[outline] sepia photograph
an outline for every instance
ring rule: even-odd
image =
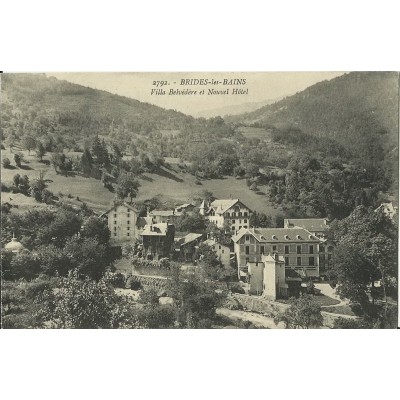
[[[2,72],[1,77],[1,329],[396,329],[398,325],[398,286],[399,72],[358,71],[334,72],[205,72]]]

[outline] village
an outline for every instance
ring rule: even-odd
[[[6,328],[268,328],[389,328],[397,324],[397,259],[398,198],[395,192],[396,178],[392,172],[393,160],[374,153],[361,135],[351,153],[344,151],[347,142],[338,135],[335,140],[320,138],[292,127],[274,127],[264,123],[236,123],[234,119],[218,117],[196,119],[185,114],[62,81],[46,76],[9,74],[4,81],[7,96],[4,108],[5,140],[2,144],[2,240],[2,326]],[[348,96],[336,90],[336,86],[363,84],[359,90],[369,91],[377,86],[374,75],[353,73],[331,80],[328,86],[314,85],[325,97],[338,92],[335,107],[339,108]],[[59,109],[47,111],[36,103],[35,92],[53,100]],[[393,76],[387,73],[380,82],[383,91],[392,83]],[[82,106],[78,114],[65,112],[77,102]],[[337,122],[333,115],[324,115],[332,126]],[[71,311],[80,297],[79,311]],[[361,113],[360,123],[367,123]]]

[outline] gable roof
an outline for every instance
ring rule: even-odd
[[[328,228],[328,220],[325,218],[317,218],[313,219],[311,218],[307,218],[305,219],[284,219],[284,227],[287,228],[298,227],[306,229],[312,232],[317,232],[326,231]]]
[[[214,209],[215,213],[221,215],[223,214],[232,207],[238,202],[239,202],[239,199],[219,199],[213,201],[210,206],[210,209]]]
[[[110,213],[112,211],[116,210],[116,208],[120,206],[124,206],[133,211],[137,213],[139,212],[134,206],[125,202],[121,203],[117,203],[112,206],[112,207],[105,211],[102,215]]]
[[[243,228],[238,231],[236,235],[232,237],[232,241],[236,242],[244,235],[251,235],[256,238],[257,241],[264,243],[300,243],[305,241],[310,242],[320,242],[320,239],[307,230],[303,228],[297,227],[292,228],[257,228],[247,229]]]

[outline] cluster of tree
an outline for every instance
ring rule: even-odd
[[[379,203],[380,193],[388,187],[388,182],[379,174],[379,170],[366,170],[359,167],[321,158],[307,154],[302,154],[292,158],[284,175],[276,176],[269,184],[268,191],[269,199],[274,203],[281,206],[289,216],[306,217],[317,217],[344,218],[358,205],[375,206]]]
[[[282,322],[287,329],[308,329],[321,327],[323,323],[323,318],[321,312],[321,308],[311,294],[303,294],[298,298],[293,298],[289,299],[289,307],[283,312],[277,314],[274,319],[275,324]]]
[[[78,211],[64,205],[55,212],[47,209],[35,210],[20,214],[2,214],[2,247],[15,234],[24,246],[24,250],[15,255],[6,252],[2,252],[3,272],[5,279],[17,279],[21,278],[32,279],[42,273],[51,276],[66,276],[70,270],[77,270],[80,275],[90,277],[94,279],[99,279],[111,262],[111,257],[108,245],[110,234],[106,222],[96,216],[89,216],[86,207]]]
[[[348,299],[360,306],[362,314],[365,318],[371,318],[376,321],[386,321],[388,314],[388,296],[397,297],[398,249],[397,228],[393,223],[383,212],[360,206],[355,209],[348,217],[334,223],[331,228],[336,242],[333,267],[328,273],[331,279],[338,283],[337,292],[344,298]],[[377,303],[378,299],[383,299],[383,303]]]

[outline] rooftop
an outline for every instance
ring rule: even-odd
[[[145,226],[143,232],[140,234],[143,236],[166,236],[166,235],[168,231],[168,227],[173,225],[171,225],[167,223],[158,223],[156,224],[150,224]]]
[[[217,214],[222,214],[224,213],[239,201],[239,199],[217,199],[219,200],[215,200],[211,203],[210,208],[213,208]]]
[[[295,227],[293,228],[256,228],[246,229],[244,228],[240,229],[236,235],[232,237],[232,241],[236,242],[244,235],[251,235],[255,237],[259,242],[269,242],[273,243],[280,242],[290,243],[303,242],[305,241],[310,242],[320,242],[319,238],[318,238],[310,232],[303,228]]]

